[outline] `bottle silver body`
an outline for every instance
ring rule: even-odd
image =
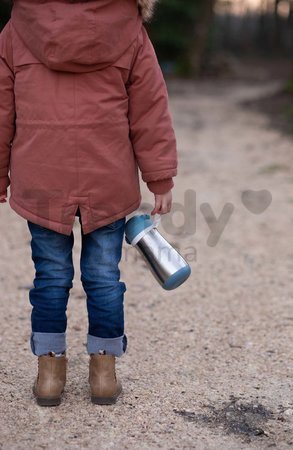
[[[156,228],[154,228],[146,233],[135,246],[144,257],[154,275],[160,284],[163,285],[169,278],[180,270],[188,265],[184,258],[180,255],[178,251],[173,248],[164,237],[160,234]]]

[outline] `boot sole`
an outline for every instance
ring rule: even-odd
[[[59,406],[61,403],[61,397],[50,398],[46,398],[40,397],[36,394],[35,389],[33,386],[33,393],[39,406],[49,406],[47,407],[54,406]]]
[[[115,404],[118,398],[122,392],[122,390],[112,397],[103,397],[91,396],[91,400],[93,404],[104,405],[108,405]]]
[[[61,403],[61,398],[52,398],[52,399],[36,397],[37,404],[40,406],[50,407],[51,406],[59,406]]]

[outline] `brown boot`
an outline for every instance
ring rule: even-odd
[[[115,366],[115,355],[105,354],[94,354],[90,356],[89,379],[91,394],[91,400],[93,403],[103,405],[115,403],[122,390],[122,386],[120,380],[116,377]]]
[[[61,356],[56,357],[54,353],[52,352],[47,355],[39,356],[38,359],[38,375],[33,387],[33,392],[36,398],[37,402],[40,406],[56,406],[60,404],[66,381],[66,373],[67,359],[65,354]]]

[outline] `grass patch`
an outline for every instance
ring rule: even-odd
[[[274,163],[267,165],[262,167],[258,172],[260,174],[273,174],[279,172],[289,171],[290,167],[284,164]]]
[[[285,87],[285,92],[289,93],[287,94],[292,94],[293,96],[293,78],[291,78],[287,83],[287,85]]]

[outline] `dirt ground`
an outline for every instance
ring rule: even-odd
[[[268,82],[234,82],[232,86],[224,82],[183,83],[172,81],[169,85],[170,101],[178,142],[180,161],[174,192],[174,214],[164,218],[159,228],[166,238],[175,245],[191,264],[192,274],[189,280],[175,291],[164,292],[148,271],[135,249],[125,243],[120,275],[127,286],[125,297],[125,329],[128,339],[127,353],[117,360],[117,372],[123,383],[124,393],[115,406],[96,406],[90,403],[87,380],[88,362],[85,345],[87,329],[85,296],[79,279],[80,227],[77,217],[74,227],[75,243],[74,251],[75,279],[70,298],[68,340],[69,371],[66,392],[61,406],[54,408],[41,408],[36,405],[30,390],[36,373],[36,360],[29,348],[30,322],[30,306],[27,294],[34,276],[26,221],[9,208],[8,203],[0,205],[1,348],[0,357],[1,388],[0,407],[0,449],[194,449],[198,450],[285,449],[293,448],[293,364],[292,360],[293,318],[292,290],[293,284],[293,192],[292,137],[272,128],[269,119],[261,113],[244,108],[241,103],[274,93],[279,87],[279,81]],[[150,212],[153,198],[143,185],[143,203],[140,210]]]

